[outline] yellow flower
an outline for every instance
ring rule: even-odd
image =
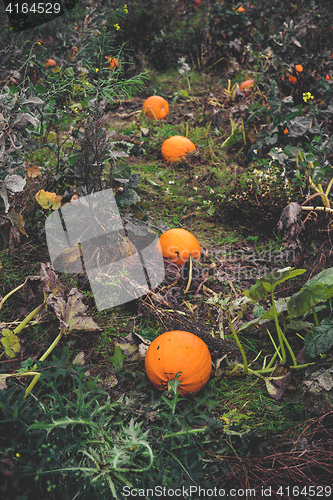
[[[114,26],[117,31],[120,30],[120,27],[118,23],[117,22]]]
[[[310,99],[312,99],[315,97],[309,92],[304,92],[303,94],[303,98],[304,102],[306,102]]]
[[[20,454],[18,453],[17,452],[15,456],[17,457],[15,458],[20,458]]]
[[[124,12],[127,13],[128,13],[128,9],[127,4],[125,4],[123,10],[124,8]]]

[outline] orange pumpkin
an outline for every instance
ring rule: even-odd
[[[57,64],[55,60],[51,59],[47,59],[46,63],[45,64],[45,68],[52,67],[58,66],[57,65]]]
[[[153,119],[158,119],[156,120],[164,119],[168,115],[169,111],[169,106],[166,100],[159,96],[154,95],[148,98],[144,103],[142,109],[144,114]]]
[[[191,151],[195,151],[195,146],[192,141],[185,137],[181,136],[172,136],[165,140],[162,145],[161,150],[163,157],[168,161],[174,162],[182,159],[187,154]]]
[[[252,92],[255,82],[254,80],[249,80],[245,81],[239,85],[239,89],[245,93],[245,96],[249,96]]]
[[[205,342],[195,335],[189,332],[183,331],[170,331],[159,336],[150,344],[145,357],[145,368],[147,376],[153,385],[158,389],[167,388],[168,381],[173,381],[177,373],[180,373],[177,379],[181,381],[179,388],[182,395],[195,392],[201,389],[209,380],[212,368],[212,362],[210,353]]]
[[[185,264],[191,254],[192,258],[200,259],[201,253],[201,248],[197,238],[188,231],[182,228],[176,228],[165,231],[159,238],[160,247],[163,257],[168,258],[178,265],[181,266]]]

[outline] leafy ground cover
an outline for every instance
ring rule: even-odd
[[[232,2],[137,2],[131,4],[82,2],[76,10],[44,26],[14,35],[3,25],[0,77],[0,284],[1,344],[0,363],[1,491],[3,498],[73,499],[142,497],[187,498],[282,498],[330,496],[332,469],[332,347],[333,343],[332,170],[333,54],[329,42],[331,29],[321,3],[303,1],[286,4],[255,2],[241,6]],[[165,261],[165,279],[157,289],[139,299],[111,309],[98,311],[86,273],[57,273],[51,267],[44,226],[46,218],[72,199],[112,187],[123,220],[139,219],[159,234],[172,227],[184,227],[197,236],[202,248],[201,259],[179,270]],[[179,396],[177,379],[163,394],[154,389],[144,373],[144,350],[151,340],[168,330],[187,330],[203,338],[213,358],[212,378],[198,394]],[[195,145],[197,150],[172,165],[163,159],[160,145],[171,135],[186,135]],[[153,121],[142,113],[142,103],[153,93],[167,99],[171,111],[164,120]],[[239,83],[252,78],[255,82],[251,94],[239,90]]]

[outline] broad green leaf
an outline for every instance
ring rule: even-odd
[[[320,302],[326,301],[333,296],[333,268],[330,268],[323,271],[308,281],[299,292],[293,295],[288,302],[288,312],[293,317],[302,316],[313,307]]]
[[[276,301],[275,300],[275,304],[277,315],[281,314],[283,312],[287,311],[287,303],[289,298],[281,298]],[[274,315],[273,308],[272,306],[271,308],[262,314],[261,318],[264,319],[274,319]]]
[[[279,284],[289,279],[302,274],[305,272],[305,269],[294,270],[294,268],[288,267],[287,268],[276,270],[264,277],[257,280],[255,285],[252,286],[249,290],[245,290],[244,293],[245,295],[255,301],[260,300],[266,300],[267,296],[267,292],[269,293],[274,292],[275,287]]]
[[[274,290],[276,286],[291,278],[295,277],[302,274],[307,270],[301,269],[296,270],[288,266],[287,268],[276,270],[271,273],[267,276],[260,279],[261,282],[267,291],[270,293]]]
[[[266,289],[261,282],[262,281],[257,281],[255,285],[253,285],[250,289],[243,292],[245,296],[251,299],[252,301],[265,300],[267,299],[267,291]]]
[[[313,328],[312,331],[307,334],[304,340],[305,346],[305,353],[312,358],[315,358],[317,355],[322,354],[332,347],[333,343],[333,321],[325,318],[319,326]]]

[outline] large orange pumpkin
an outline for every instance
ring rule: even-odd
[[[239,89],[245,93],[245,96],[249,96],[251,93],[255,84],[255,81],[253,80],[248,80],[246,81],[245,81],[239,85]]]
[[[177,373],[181,372],[178,377],[181,382],[179,389],[182,395],[195,392],[202,388],[208,381],[211,373],[212,365],[211,355],[205,342],[195,335],[189,332],[183,331],[171,331],[158,336],[150,345],[147,351],[145,359],[145,368],[147,376],[153,385],[158,389],[167,388],[168,381],[174,380]]]
[[[191,151],[195,151],[195,146],[192,141],[185,137],[181,136],[171,136],[163,142],[161,150],[163,157],[168,161],[172,162],[181,160],[187,154]]]
[[[192,258],[200,259],[201,253],[200,245],[196,237],[188,231],[182,228],[176,228],[165,231],[159,238],[159,242],[163,257],[170,259],[175,263],[181,266],[185,264],[191,254]]]
[[[148,98],[144,103],[142,109],[144,113],[149,117],[153,119],[158,119],[156,120],[164,119],[168,115],[169,111],[169,106],[166,100],[159,96],[154,95]]]

